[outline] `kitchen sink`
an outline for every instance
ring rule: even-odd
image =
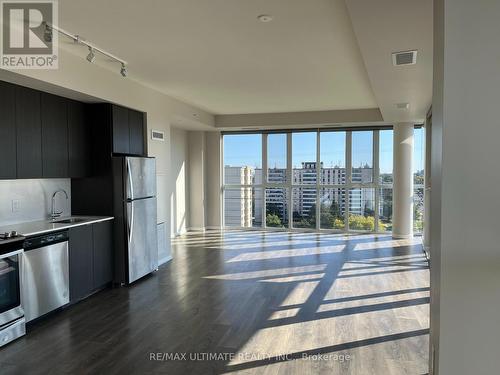
[[[68,224],[79,223],[84,222],[88,220],[84,218],[66,218],[68,219],[64,219],[53,221],[53,223],[66,224]]]

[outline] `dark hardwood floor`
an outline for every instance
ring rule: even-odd
[[[26,336],[0,349],[0,374],[8,374],[308,374],[408,374],[417,375],[428,373],[429,276],[427,264],[418,240],[393,241],[389,235],[345,235],[273,232],[210,231],[205,234],[193,233],[177,238],[173,244],[173,261],[131,287],[108,289],[72,307],[56,313],[31,326]]]

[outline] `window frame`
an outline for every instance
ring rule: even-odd
[[[238,228],[233,226],[229,227],[225,226],[224,194],[225,190],[249,187],[262,190],[262,201],[261,208],[262,226],[249,228],[241,227],[242,229],[309,232],[341,233],[374,233],[387,234],[391,232],[380,231],[379,219],[380,193],[382,188],[393,188],[393,184],[381,183],[379,179],[380,173],[380,130],[393,130],[393,126],[385,126],[381,127],[347,127],[304,129],[246,132],[222,132],[221,150],[224,150],[224,136],[234,134],[262,134],[262,176],[260,184],[241,185],[233,184],[225,184],[225,168],[223,151],[221,151],[221,185],[222,197],[221,201],[222,225],[224,229],[233,229]],[[345,132],[345,159],[346,179],[345,184],[321,184],[321,133],[327,132]],[[293,152],[292,135],[299,132],[316,132],[316,184],[293,184],[293,173],[292,156]],[[373,170],[372,183],[352,183],[352,132],[372,131],[372,154]],[[374,208],[375,226],[373,231],[353,230],[349,228],[349,211],[350,203],[349,190],[358,188],[369,188],[374,189]],[[345,190],[344,229],[321,228],[321,212],[320,201],[322,196],[321,191],[328,188]],[[268,134],[286,134],[287,145],[286,150],[287,155],[286,182],[282,183],[270,183],[267,178],[268,170]],[[293,226],[293,188],[316,189],[316,228],[297,228]],[[266,226],[266,190],[273,189],[286,189],[288,225],[283,228]],[[415,125],[416,129],[422,125]]]

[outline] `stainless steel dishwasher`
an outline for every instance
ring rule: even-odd
[[[24,243],[25,252],[21,260],[21,303],[25,313],[26,323],[62,306],[69,303],[69,266],[68,243],[68,231],[64,231],[27,238]]]

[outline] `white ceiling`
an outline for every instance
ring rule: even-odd
[[[432,99],[433,35],[433,0],[346,0],[356,34],[378,106],[385,120],[394,122],[417,121],[423,121],[430,107]],[[393,52],[406,51],[417,50],[417,64],[397,67],[393,66],[391,58]],[[396,103],[409,103],[410,107],[407,111],[396,108]]]
[[[380,108],[386,121],[390,121],[392,115],[384,107],[394,97],[386,98],[384,91],[399,95],[398,83],[402,87],[401,96],[409,86],[415,92],[424,91],[426,105],[431,102],[427,86],[432,80],[432,72],[426,64],[424,74],[413,77],[394,76],[384,86],[371,74],[380,74],[373,66],[381,63],[386,65],[384,74],[391,74],[392,67],[388,51],[415,48],[415,43],[396,43],[390,38],[377,40],[375,45],[384,47],[374,59],[373,38],[401,31],[376,22],[382,10],[373,15],[380,1],[369,0],[111,0],[59,0],[59,26],[72,33],[77,34],[129,62],[130,77],[167,94],[216,114],[266,113]],[[432,4],[432,0],[381,0],[384,4],[397,3]],[[272,14],[275,20],[264,24],[256,19],[259,14]],[[419,22],[426,15],[427,6],[420,6],[419,18],[409,22]],[[432,43],[424,34],[425,53],[431,53]],[[368,35],[359,22],[371,25],[373,36]],[[415,96],[404,96],[398,101],[413,100]],[[413,79],[426,82],[423,89]]]
[[[355,38],[345,4],[343,0],[171,0],[164,1],[109,0],[59,1],[60,26],[73,33],[78,34],[128,61],[131,77],[153,86],[164,92],[217,114],[302,111],[365,108],[377,107]],[[256,19],[259,14],[272,14],[275,20],[264,24]]]

